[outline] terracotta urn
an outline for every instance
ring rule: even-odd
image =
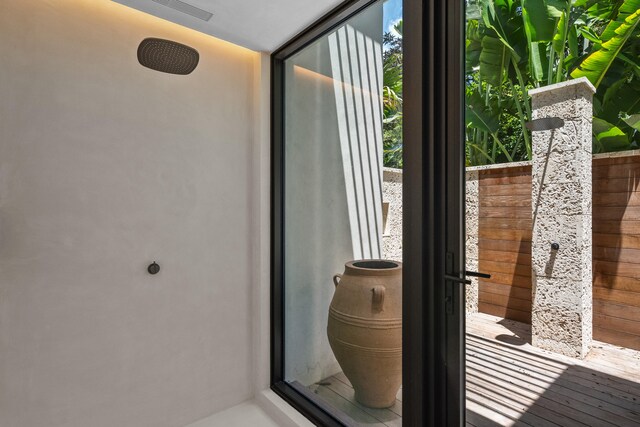
[[[394,405],[402,380],[402,266],[400,262],[385,260],[361,260],[346,263],[344,274],[336,274],[333,279],[336,289],[330,306],[327,333],[332,350],[344,373],[354,387],[356,400],[366,406],[374,408],[385,408]]]

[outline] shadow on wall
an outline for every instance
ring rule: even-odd
[[[354,259],[381,258],[382,213],[382,108],[381,100],[382,76],[382,48],[380,43],[349,25],[345,25],[328,37],[336,104],[340,140],[353,246]]]

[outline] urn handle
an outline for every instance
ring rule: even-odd
[[[377,311],[381,311],[383,310],[385,295],[386,288],[382,285],[377,285],[372,288],[372,306],[373,310]]]
[[[336,288],[337,288],[342,278],[342,274],[335,274],[333,277],[333,282]]]

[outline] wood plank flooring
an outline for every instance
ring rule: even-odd
[[[475,427],[518,426],[640,426],[640,352],[596,342],[589,356],[582,361],[534,348],[530,344],[530,326],[486,314],[477,314],[467,318],[467,425]],[[308,387],[318,396],[327,403],[348,415],[352,426],[398,427],[402,425],[402,389],[398,394],[396,404],[388,409],[371,409],[357,403],[350,383],[344,374],[340,373]]]

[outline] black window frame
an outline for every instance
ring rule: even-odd
[[[445,279],[445,275],[459,277],[464,270],[464,91],[463,87],[464,57],[464,0],[404,0],[404,84],[403,263],[403,426],[461,426],[465,423],[464,350],[464,290],[458,282]],[[274,52],[271,56],[271,286],[271,389],[318,426],[344,427],[344,420],[339,412],[317,400],[305,388],[284,381],[284,226],[284,61],[378,0],[347,0]]]

